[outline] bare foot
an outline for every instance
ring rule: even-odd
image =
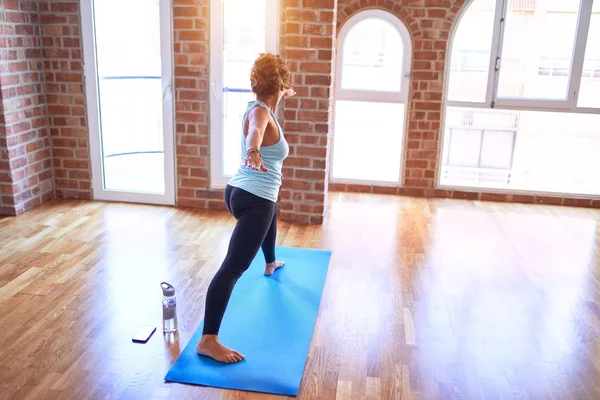
[[[266,264],[264,272],[265,275],[269,276],[273,274],[275,270],[283,266],[284,266],[284,262],[280,261],[275,261],[275,262],[267,264]]]
[[[212,358],[217,361],[224,363],[235,363],[243,360],[244,356],[238,352],[222,345],[218,340],[217,336],[213,335],[204,335],[197,347],[197,353]]]

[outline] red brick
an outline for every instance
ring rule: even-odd
[[[296,9],[288,9],[286,13],[286,21],[317,21],[318,17],[318,12],[310,10],[305,11]]]
[[[491,193],[481,193],[480,198],[481,201],[489,201],[500,202],[504,202],[508,201],[509,196],[507,194]]]
[[[388,194],[392,195],[398,193],[398,189],[397,187],[379,186],[373,186],[372,188],[372,192],[378,194]]]
[[[541,196],[536,196],[535,201],[535,203],[542,204],[557,205],[561,205],[563,200],[561,197]]]
[[[217,210],[226,210],[226,207],[224,202],[223,201],[209,200],[207,202],[207,207],[208,209]]]
[[[310,88],[310,97],[315,98],[329,98],[329,93],[330,91],[328,87],[314,87]]]
[[[452,194],[453,198],[471,200],[478,200],[480,195],[480,194],[476,192],[460,191],[454,191]]]
[[[316,50],[308,49],[289,49],[286,53],[286,57],[289,59],[310,60],[313,60],[317,58],[317,52]],[[306,64],[310,65],[312,63],[302,63],[302,65]],[[318,72],[320,71],[316,71],[314,72]]]
[[[325,171],[323,170],[314,170],[300,169],[296,169],[294,174],[296,178],[303,179],[317,180],[320,181],[325,179]]]
[[[302,7],[308,9],[327,9],[325,10],[333,9],[335,5],[336,0],[302,0]]]
[[[427,178],[431,178],[431,179],[435,178],[435,170],[425,170],[424,173],[424,177]]]
[[[421,142],[417,140],[408,140],[407,143],[407,148],[410,149],[416,149],[420,148],[421,144]]]
[[[199,155],[199,150],[198,146],[178,145],[176,149],[177,153],[177,154],[184,155]]]
[[[424,171],[421,169],[411,169],[406,172],[408,172],[408,176],[412,178],[423,178],[424,176]]]
[[[333,52],[330,50],[326,50],[320,49],[318,52],[318,59],[321,60],[331,61],[333,57]]]
[[[285,187],[297,190],[310,190],[312,186],[311,182],[307,181],[298,180],[292,179],[285,179],[284,184]]]
[[[302,157],[298,157],[290,156],[285,160],[285,164],[292,167],[310,167],[311,165],[311,160],[308,158]]]
[[[194,6],[183,6],[175,5],[173,8],[173,15],[175,22],[179,19],[178,17],[202,17],[202,7]]]
[[[328,37],[321,37],[314,36],[310,37],[310,46],[311,48],[324,49],[331,49],[333,46],[333,39]]]
[[[223,191],[219,190],[212,190],[202,189],[196,191],[196,197],[222,201],[224,195]]]
[[[319,133],[328,133],[329,131],[329,125],[327,124],[315,124],[314,127],[314,132]],[[326,142],[320,143],[322,142],[318,143],[323,146],[327,144]]]
[[[430,18],[438,18],[442,19],[446,18],[447,12],[447,8],[437,8],[439,9],[434,8],[431,8],[427,9],[427,17]]]
[[[334,22],[334,13],[330,11],[320,11],[319,16],[318,18],[319,22],[331,23]]]
[[[284,121],[284,131],[301,132],[311,132],[312,130],[312,125],[308,123],[304,122],[292,122]]]
[[[427,8],[436,8],[434,7],[449,9],[452,5],[450,0],[424,0],[424,6]]]
[[[193,190],[187,191],[188,190],[178,189],[178,198],[177,203],[178,207],[182,207],[184,208],[188,207],[193,208],[207,208],[207,201],[203,199],[192,199],[193,194]]]
[[[313,156],[325,158],[326,156],[326,148],[320,147],[312,147],[304,146],[296,149],[296,154],[300,156]]]
[[[286,45],[290,47],[297,47],[304,48],[308,47],[308,37],[304,36],[286,36],[285,41]],[[286,58],[292,58],[289,54],[291,50],[287,49],[285,55],[286,53]]]
[[[327,73],[331,72],[332,68],[331,63],[321,62],[304,62],[300,64],[300,72],[319,73]]]
[[[15,12],[9,11],[5,13],[6,17],[6,21],[11,22],[25,22],[26,20],[26,14],[22,12]]]
[[[428,161],[426,160],[421,160],[409,159],[405,162],[406,168],[427,168],[428,164]]]
[[[398,189],[399,194],[404,196],[417,197],[423,197],[424,195],[425,189],[416,187],[403,187]]]
[[[329,115],[327,111],[299,111],[298,114],[298,119],[301,121],[327,122]]]
[[[300,139],[299,142],[306,145],[318,145],[319,141],[319,136],[309,135],[305,135],[300,135]]]
[[[331,76],[327,75],[307,75],[305,78],[305,83],[308,85],[318,85],[329,86],[331,83]]]
[[[285,30],[286,34],[299,34],[300,32],[300,24],[296,23],[289,23],[289,22],[285,24]]]
[[[567,206],[578,207],[588,207],[592,205],[592,200],[588,198],[589,199],[577,198],[564,198],[563,205]]]
[[[178,34],[178,39],[184,41],[200,41],[204,40],[204,33],[200,31],[192,30],[181,30],[183,31],[178,31],[177,36]]]

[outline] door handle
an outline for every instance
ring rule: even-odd
[[[215,84],[214,82],[211,82],[211,92],[214,100],[217,100],[217,95],[216,91]]]
[[[163,101],[165,101],[167,94],[172,92],[172,77],[171,79],[170,77],[169,82],[163,89],[163,92],[162,97]]]

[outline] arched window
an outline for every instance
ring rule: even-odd
[[[331,180],[335,182],[378,182],[396,185],[401,180],[401,164],[406,108],[408,93],[411,46],[410,37],[408,31],[401,21],[391,14],[381,10],[368,10],[359,13],[350,18],[340,30],[337,49],[336,83],[334,111],[334,133],[332,155]]]
[[[443,187],[461,187],[503,189],[513,191],[600,195],[600,61],[600,1],[584,0],[473,0],[460,19],[453,37],[449,64],[443,146],[439,184]]]

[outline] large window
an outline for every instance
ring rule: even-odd
[[[88,118],[90,133],[90,155],[92,163],[93,198],[99,200],[175,204],[174,141],[174,112],[172,90],[172,23],[170,3],[165,0],[85,0],[81,2],[81,9]]]
[[[395,16],[380,10],[367,10],[359,13],[349,19],[340,31],[338,45],[334,119],[334,133],[332,157],[331,180],[337,182],[376,182],[396,185],[401,179],[401,158],[404,139],[405,112],[408,93],[408,80],[410,64],[411,44],[407,29]]]
[[[211,187],[220,188],[225,186],[229,178],[235,174],[241,162],[242,118],[249,102],[256,97],[250,90],[250,69],[255,59],[264,51],[277,52],[277,32],[278,0],[211,0],[211,98]]]
[[[600,193],[600,1],[585,0],[473,0],[461,19],[453,39],[450,66],[440,180],[440,186],[506,189],[533,192],[567,193],[593,195]]]

